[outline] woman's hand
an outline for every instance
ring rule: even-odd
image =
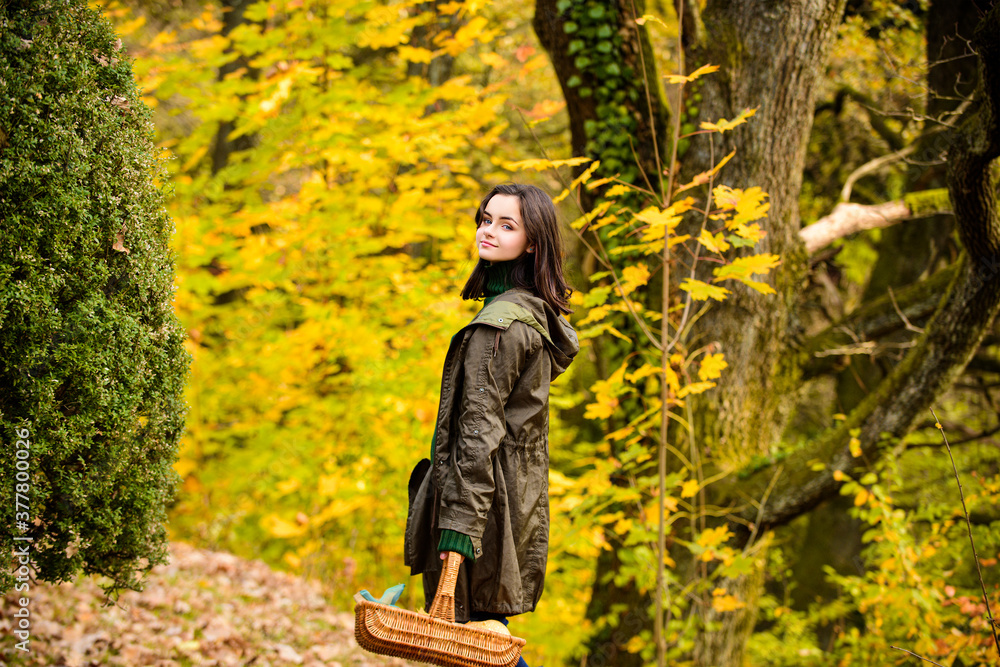
[[[439,553],[441,560],[446,560],[449,554],[455,554],[459,559],[459,565],[463,562],[465,558],[464,555],[458,552],[453,552],[443,551]]]

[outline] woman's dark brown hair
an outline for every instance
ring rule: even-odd
[[[498,194],[517,197],[528,246],[535,250],[511,261],[510,279],[514,287],[530,291],[546,302],[559,313],[567,314],[571,312],[568,301],[572,290],[564,280],[562,268],[563,258],[562,245],[554,205],[550,197],[540,189],[532,185],[514,184],[501,184],[494,187],[483,199],[476,213],[475,222],[477,229],[483,219],[485,209],[492,197]],[[480,259],[465,285],[461,295],[463,299],[479,299],[485,297],[487,278],[490,262]]]

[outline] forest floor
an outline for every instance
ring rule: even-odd
[[[413,664],[397,659],[379,658],[360,649],[355,641],[353,611],[330,608],[318,583],[273,570],[259,561],[247,561],[227,553],[203,550],[181,543],[170,544],[170,563],[153,568],[143,592],[123,592],[115,606],[105,606],[105,597],[94,577],[80,577],[75,583],[32,585],[29,592],[30,640],[28,654],[15,649],[14,614],[20,593],[9,593],[0,609],[0,665],[87,667],[101,665],[150,665],[161,667],[252,665],[256,666],[351,667]]]

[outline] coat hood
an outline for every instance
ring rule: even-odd
[[[576,332],[567,320],[561,316],[545,301],[524,290],[512,289],[500,295],[482,309],[470,324],[482,323],[506,330],[514,320],[520,321],[539,331],[545,341],[552,360],[553,380],[565,371],[579,351],[579,343]]]

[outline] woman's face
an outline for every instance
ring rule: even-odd
[[[484,210],[484,214],[476,233],[476,242],[480,258],[492,262],[506,261],[519,258],[524,252],[533,252],[533,248],[528,248],[527,238],[521,215],[518,196],[497,194],[491,197]]]

